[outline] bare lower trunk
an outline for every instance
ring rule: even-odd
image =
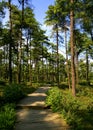
[[[75,55],[76,65],[76,83],[78,86],[79,81],[78,70],[78,55],[77,50]]]
[[[58,25],[56,25],[56,36],[57,48],[57,83],[59,87],[59,55],[58,42]]]
[[[31,59],[32,61],[31,55],[32,57],[31,48],[31,36],[30,39],[30,62],[29,69],[29,73],[30,83],[32,86],[32,62]]]
[[[71,67],[72,81],[72,93],[74,97],[76,94],[76,90],[75,77],[75,66],[74,59],[75,59],[74,55],[75,57],[74,53],[75,55],[74,50],[74,13],[73,9],[71,9],[70,14],[70,34],[71,32],[70,37],[71,51]],[[74,0],[71,0],[71,4],[73,4]]]
[[[88,78],[89,72],[89,64],[88,57],[88,53],[86,49],[86,80],[88,84],[89,82],[89,76]]]
[[[66,55],[66,66],[68,79],[69,90],[71,88],[70,81],[70,76],[69,67],[68,58],[68,54],[67,43],[66,30],[65,28],[65,43]]]
[[[9,82],[12,83],[12,25],[11,12],[11,0],[9,0],[9,13],[10,27],[10,34],[9,47]]]
[[[18,62],[18,83],[22,82],[21,81],[21,61],[22,49],[21,51],[22,45],[22,30],[21,28],[21,33],[20,42],[19,49]]]
[[[24,15],[24,0],[22,0],[22,13],[21,26],[21,31],[20,42],[19,49],[19,53],[18,66],[18,81],[20,84],[21,80],[21,74],[22,76],[21,72],[22,74],[21,63],[22,49],[22,31],[23,27]]]

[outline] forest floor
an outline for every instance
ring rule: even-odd
[[[39,88],[33,93],[32,94],[28,94],[28,96],[20,101],[17,105],[17,121],[15,126],[15,130],[70,130],[69,126],[66,123],[64,119],[62,119],[58,113],[53,113],[51,109],[47,109],[45,104],[46,94],[47,90],[51,88],[49,87],[41,87]]]

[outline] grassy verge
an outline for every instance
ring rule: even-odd
[[[60,89],[56,87],[54,87],[48,91],[48,95],[46,100],[46,104],[50,106],[51,106],[51,108],[54,112],[58,112],[62,115],[69,125],[73,127],[73,130],[93,130],[93,88],[88,86],[84,87],[85,86],[81,86],[77,88],[77,96],[75,97],[72,96],[70,91],[67,89]]]

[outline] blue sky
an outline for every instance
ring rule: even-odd
[[[52,4],[53,5],[54,4],[54,0],[32,0],[32,4],[34,7],[34,11],[37,21],[38,21],[43,24],[45,16],[45,12],[47,11],[48,7],[48,6]]]
[[[50,36],[51,34],[51,27],[44,25],[44,19],[46,15],[45,13],[48,9],[49,4],[50,5],[54,5],[54,1],[56,0],[32,0],[32,2],[31,2],[34,8],[34,11],[35,17],[38,22],[42,24],[41,28],[45,30],[46,30],[46,35]],[[52,40],[52,39],[51,38],[51,40]]]

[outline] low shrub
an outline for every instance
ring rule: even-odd
[[[77,96],[84,96],[92,98],[93,96],[93,88],[90,86],[78,86],[77,89]]]
[[[48,94],[46,101],[46,104],[50,106],[51,106],[52,110],[55,111],[59,111],[61,106],[60,102],[61,104],[62,95],[58,88],[57,87],[53,87],[55,88],[49,90],[47,94]]]
[[[33,93],[37,88],[38,87],[26,86],[24,89],[24,90],[26,94]]]
[[[39,83],[34,83],[33,81],[32,86],[37,88],[41,86],[41,84]]]
[[[86,86],[90,84],[85,80],[83,80],[78,83],[81,85],[83,85]]]
[[[14,105],[12,104],[8,104],[4,106],[0,109],[0,130],[13,130],[16,118],[16,114],[14,109]]]
[[[66,90],[63,89],[63,90],[56,87],[55,87],[51,89],[47,92],[46,104],[50,106],[54,112],[59,112],[62,116],[63,117],[64,117],[69,125],[73,126],[73,129],[76,130],[82,130],[80,129],[84,130],[92,128],[90,129],[92,130],[93,128],[93,124],[90,122],[93,122],[93,99],[89,94],[90,91],[86,92],[85,90],[86,95],[87,94],[85,98],[85,93],[84,95],[84,96],[77,95],[79,96],[77,97],[73,97],[71,93],[68,89]],[[85,125],[86,122],[86,127]],[[80,95],[80,92],[79,93]],[[81,93],[82,95],[82,92]]]
[[[5,81],[1,79],[0,80],[0,85],[6,85],[6,81]]]
[[[26,94],[24,90],[26,88],[22,85],[14,84],[16,85],[10,85],[5,88],[3,94],[3,96],[5,103],[15,103],[25,96]]]
[[[60,89],[66,89],[70,87],[68,85],[67,82],[61,82],[59,86]]]

